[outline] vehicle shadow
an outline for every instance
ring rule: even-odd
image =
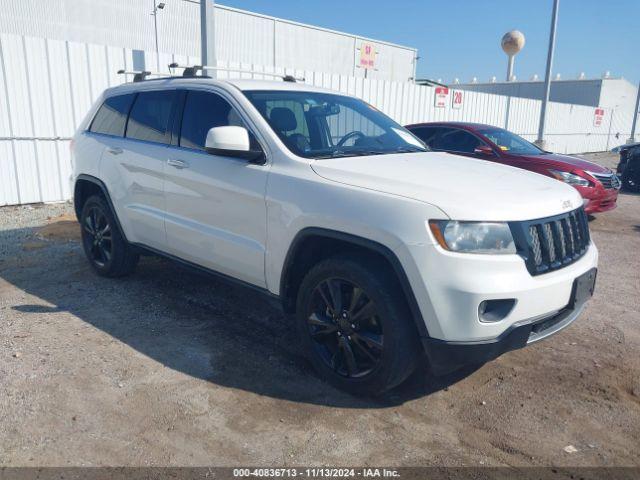
[[[5,315],[15,315],[25,322],[39,322],[41,315],[68,313],[173,370],[223,386],[290,401],[347,408],[382,408],[394,406],[442,390],[471,374],[478,367],[465,369],[443,377],[432,377],[423,365],[406,383],[379,398],[358,398],[337,390],[319,379],[299,348],[293,323],[271,299],[251,289],[230,284],[157,257],[143,257],[135,274],[119,279],[105,279],[94,274],[85,259],[78,240],[47,239],[45,246],[32,250],[26,249],[16,238],[27,240],[42,239],[33,228],[0,232],[0,278],[39,300],[30,299],[4,310]]]

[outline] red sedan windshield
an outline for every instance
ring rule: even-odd
[[[510,154],[519,155],[540,155],[545,153],[544,151],[521,137],[503,129],[497,128],[484,128],[477,131],[486,137],[492,142],[496,144],[500,149]]]

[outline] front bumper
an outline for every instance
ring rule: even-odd
[[[584,308],[584,304],[573,308],[567,308],[544,318],[513,325],[497,338],[489,340],[476,342],[450,342],[429,338],[423,338],[423,345],[428,358],[431,371],[436,375],[443,375],[456,370],[466,365],[479,365],[495,359],[505,353],[514,350],[519,349],[548,337],[565,328],[578,318]]]
[[[618,189],[590,188],[581,188],[577,188],[583,197],[584,203],[584,209],[587,214],[601,213],[615,209],[617,205]]]
[[[428,337],[453,342],[474,342],[497,339],[515,324],[543,318],[561,311],[569,304],[574,282],[577,277],[597,266],[598,256],[597,248],[592,242],[582,257],[566,267],[539,275],[530,275],[522,257],[518,255],[485,255],[463,254],[446,251],[435,245],[414,245],[403,251],[396,251],[405,269],[425,324]],[[515,303],[509,313],[498,321],[480,321],[478,308],[483,301],[514,299]]]
[[[598,252],[594,244],[590,243],[584,255],[573,263],[545,274],[531,275],[520,255],[483,255],[463,254],[446,251],[437,245],[410,245],[407,251],[396,251],[404,265],[426,326],[426,334],[422,335],[422,341],[434,372],[440,374],[454,370],[463,365],[482,363],[493,359],[508,351],[520,348],[560,331],[576,319],[584,306],[574,302],[576,279],[597,268]],[[514,299],[512,308],[497,321],[480,320],[479,306],[483,301]]]

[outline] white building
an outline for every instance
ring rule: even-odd
[[[579,79],[555,80],[551,81],[550,101],[556,102],[615,109],[621,108],[625,110],[633,108],[636,99],[637,87],[624,78],[602,78],[600,79]],[[540,80],[534,81],[523,81],[457,84],[453,87],[465,90],[488,93],[521,98],[542,99],[544,92],[544,82]]]
[[[376,53],[374,69],[367,72],[368,78],[402,81],[414,79],[417,54],[416,49],[376,40],[240,10],[216,4],[214,9],[215,25],[215,56],[218,61],[314,71],[364,77],[365,71],[358,67],[360,59],[360,48],[364,42],[374,46]],[[0,33],[12,34],[124,48],[142,52],[156,52],[153,6],[161,1],[147,0],[3,0],[0,15]],[[200,61],[200,0],[164,0],[164,7],[157,13],[158,51],[164,54],[160,63],[143,65],[148,69],[166,71],[171,56],[188,57]],[[135,67],[140,68],[143,55],[134,55]]]

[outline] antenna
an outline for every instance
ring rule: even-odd
[[[301,77],[295,77],[291,75],[286,75],[250,70],[236,69],[225,67],[216,67],[203,65],[183,66],[176,63],[172,63],[168,65],[170,69],[183,68],[183,77],[195,77],[197,72],[206,70],[223,71],[244,73],[279,78],[286,82],[290,82],[305,81],[305,78]]]

